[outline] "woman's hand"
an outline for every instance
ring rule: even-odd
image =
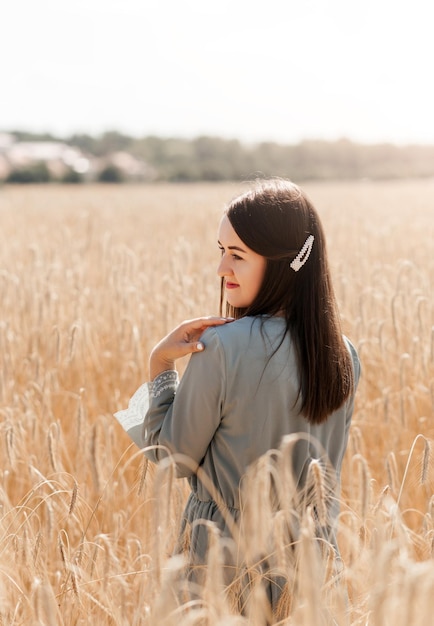
[[[174,369],[175,364],[175,360],[192,353],[202,351],[205,347],[199,340],[203,332],[209,327],[220,325],[233,321],[233,318],[211,317],[203,317],[185,321],[178,326],[159,342],[154,348],[151,353],[150,360],[150,376],[152,381],[159,374],[165,371]]]

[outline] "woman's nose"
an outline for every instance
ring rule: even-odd
[[[221,277],[226,276],[232,274],[232,270],[228,261],[227,256],[223,255],[218,266],[217,271],[218,276]]]

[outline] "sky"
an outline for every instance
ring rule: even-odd
[[[334,140],[344,137],[364,143],[434,143],[434,48],[432,0],[153,0],[15,0],[4,3],[0,15],[0,131],[19,129],[65,136],[75,133],[99,134],[112,129],[138,136],[193,137],[204,134],[239,139],[244,142],[273,141],[290,144],[306,139]]]

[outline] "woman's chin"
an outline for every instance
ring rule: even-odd
[[[245,308],[249,305],[247,305],[238,299],[236,298],[227,298],[227,301],[229,305],[235,308],[239,308],[240,309]]]

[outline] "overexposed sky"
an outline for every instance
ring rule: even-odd
[[[75,132],[99,133],[112,128],[131,134],[190,137],[205,134],[236,138],[249,142],[264,140],[295,142],[305,138],[336,139],[344,136],[361,142],[434,143],[434,45],[432,0],[149,0],[10,0],[0,10],[0,130],[25,129],[66,135]]]

